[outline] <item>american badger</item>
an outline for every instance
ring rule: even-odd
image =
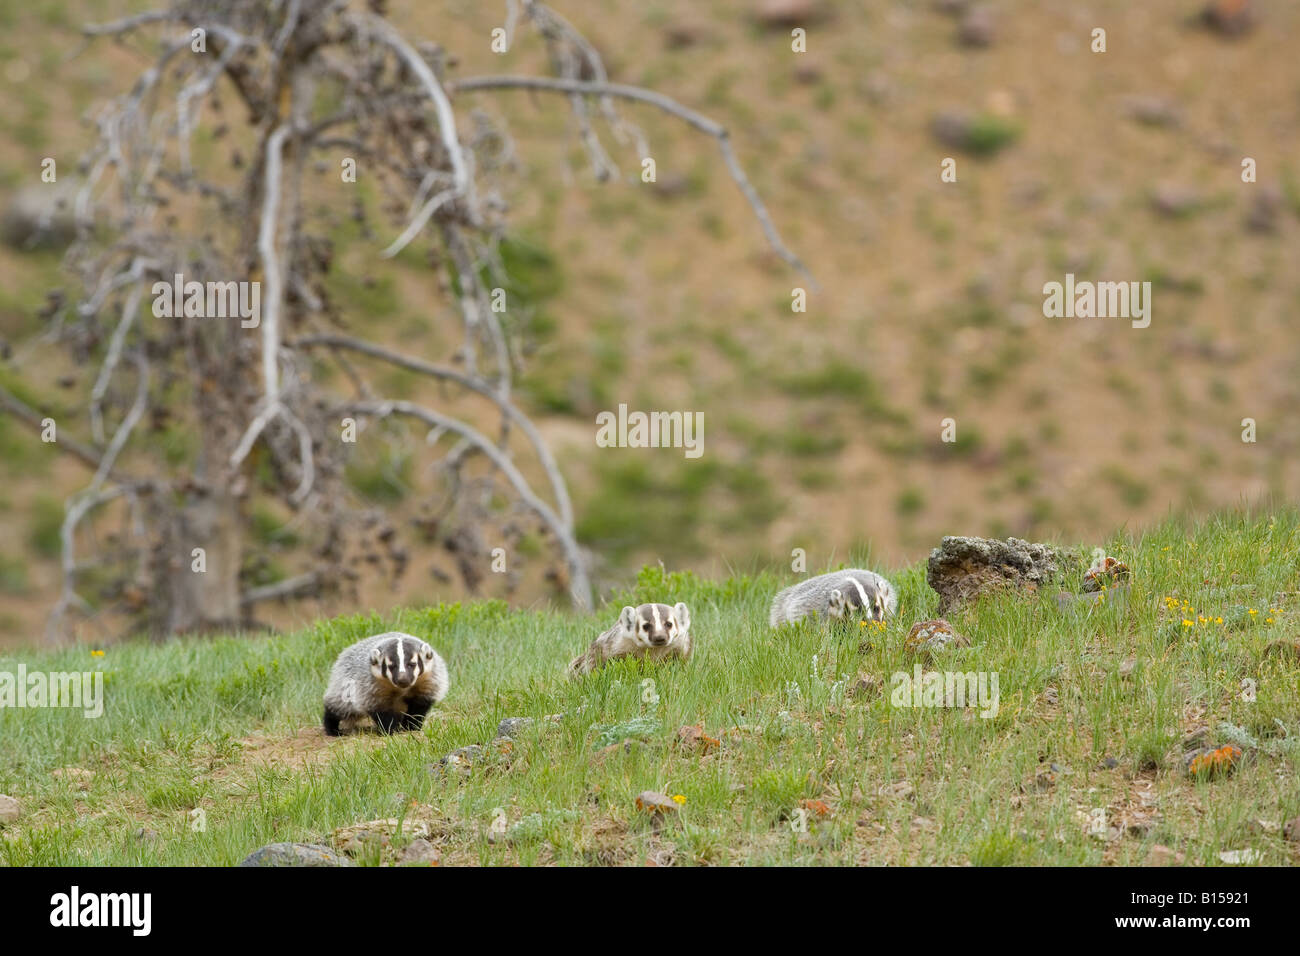
[[[771,606],[769,621],[772,627],[799,620],[809,615],[839,621],[860,615],[866,619],[881,621],[897,612],[897,596],[892,586],[886,579],[872,571],[861,569],[845,569],[809,578],[783,590],[776,595]]]
[[[585,653],[575,658],[570,664],[568,670],[571,676],[588,673],[615,657],[633,656],[658,661],[674,657],[685,660],[690,658],[693,648],[689,631],[690,613],[686,604],[680,602],[673,606],[656,603],[624,607],[616,624],[596,639]]]
[[[445,662],[427,643],[411,635],[399,632],[389,632],[361,640],[342,651],[334,664],[324,699],[323,727],[326,734],[332,736],[353,732],[372,722],[384,734],[402,730],[418,730],[431,706],[445,697],[450,683]]]

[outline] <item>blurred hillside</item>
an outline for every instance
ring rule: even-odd
[[[647,134],[659,181],[642,184],[639,156],[608,141],[625,181],[596,184],[562,98],[516,92],[472,93],[474,105],[507,122],[518,167],[508,260],[534,313],[521,343],[527,356],[520,399],[552,444],[571,487],[582,541],[597,555],[596,581],[607,584],[644,560],[714,572],[726,567],[784,563],[795,546],[818,568],[866,544],[884,565],[916,561],[946,532],[1083,540],[1180,511],[1300,496],[1300,6],[1256,1],[1256,28],[1230,38],[1199,23],[1202,0],[986,3],[973,12],[957,2],[556,2],[552,5],[598,46],[614,81],[652,87],[728,126],[739,157],[785,238],[818,278],[804,314],[791,312],[791,289],[808,283],[774,257],[711,141],[672,118],[631,104],[619,108]],[[146,61],[137,51],[100,41],[80,53],[79,26],[145,8],[137,2],[43,1],[1,7],[0,201],[36,181],[45,155],[70,171],[91,139],[85,109],[121,89]],[[0,636],[34,640],[57,593],[61,501],[89,477],[0,413]],[[418,254],[377,260],[390,236],[340,231],[337,285],[352,327],[412,354],[434,330],[437,285]],[[89,376],[37,341],[46,291],[63,283],[57,251],[24,252],[0,246],[0,383],[57,413]],[[458,58],[453,76],[545,71],[536,43],[500,56],[488,49],[504,3],[393,1],[387,15],[411,37],[434,39]],[[1042,287],[1071,273],[1091,281],[1151,281],[1151,327],[1135,330],[1123,319],[1045,319]],[[688,460],[679,449],[597,449],[595,415],[618,408],[704,412],[704,457]],[[452,563],[430,544],[395,590],[377,585],[363,594],[369,608],[460,595],[430,572]],[[400,512],[415,459],[359,464],[354,481],[380,505]],[[287,572],[295,543],[278,515],[263,516],[268,577]],[[792,53],[789,26],[763,26],[754,11],[807,6],[808,53]],[[301,605],[271,617],[284,625],[339,608]],[[393,391],[419,394],[427,385],[394,374]],[[1258,183],[1241,182],[1242,157],[1257,161]],[[545,593],[528,582],[511,599],[527,604]],[[1107,52],[1089,52],[1093,28],[1107,30]],[[943,158],[956,158],[957,183],[940,182]],[[1242,418],[1257,421],[1258,443],[1242,443]],[[943,419],[955,419],[957,442],[939,440]]]

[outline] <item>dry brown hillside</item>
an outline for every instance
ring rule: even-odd
[[[553,5],[598,46],[615,81],[652,87],[728,126],[737,153],[787,241],[814,272],[819,290],[774,257],[711,140],[644,106],[622,107],[647,133],[658,182],[640,182],[640,157],[608,141],[624,181],[595,183],[562,99],[517,92],[459,94],[509,123],[521,168],[514,197],[515,261],[537,312],[526,333],[525,401],[560,457],[599,583],[621,580],[646,560],[705,570],[783,563],[797,546],[818,566],[866,550],[886,566],[919,560],[945,532],[1087,539],[1176,513],[1300,495],[1300,4],[1254,2],[1255,27],[1228,37],[1197,19],[1204,0],[991,1],[972,14],[961,2],[555,1]],[[144,8],[140,3],[42,0],[1,10],[0,187],[11,192],[35,180],[43,156],[77,157],[91,139],[81,114],[140,67],[139,55],[103,42],[77,54],[79,25]],[[0,636],[34,639],[57,588],[57,530],[63,496],[88,478],[79,464],[57,460],[25,429],[0,415]],[[392,237],[347,236],[340,285],[352,325],[412,354],[436,331],[436,287],[416,255],[379,265],[376,252]],[[0,335],[12,351],[0,377],[58,405],[62,375],[86,375],[37,343],[44,290],[59,281],[58,255],[0,248]],[[454,76],[545,71],[536,44],[499,56],[488,47],[504,3],[392,0],[388,17],[413,37],[433,39],[458,56]],[[597,449],[595,416],[619,407],[704,413],[704,455],[688,460],[679,449]],[[1081,280],[1151,282],[1151,322],[1043,316],[1043,286],[1070,273]],[[451,563],[434,544],[416,556],[399,589],[371,586],[363,596],[373,608],[460,595],[430,573]],[[806,6],[807,53],[792,53],[790,26],[762,26],[755,11]],[[305,605],[280,611],[279,624],[342,608]],[[267,547],[287,571],[295,555],[270,529]],[[540,583],[528,580],[511,598],[520,604],[545,599]],[[794,288],[809,287],[806,313],[791,311]],[[1244,157],[1256,160],[1258,182],[1242,183]],[[1094,28],[1106,30],[1106,53],[1090,52]],[[940,181],[944,158],[956,159],[956,182]],[[1258,442],[1242,442],[1244,418],[1256,421]],[[955,420],[956,442],[940,441],[945,418]],[[386,507],[403,509],[400,480]]]

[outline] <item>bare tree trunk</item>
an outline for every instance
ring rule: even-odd
[[[202,489],[194,488],[178,507],[162,552],[162,566],[156,569],[157,579],[164,584],[154,592],[166,596],[166,606],[158,609],[156,635],[163,638],[179,633],[236,629],[241,621],[240,588],[239,577],[242,548],[240,502],[228,489]],[[193,552],[201,548],[201,558]]]

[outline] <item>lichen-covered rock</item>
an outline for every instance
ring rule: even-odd
[[[1129,567],[1125,564],[1110,556],[1106,556],[1103,561],[1089,568],[1083,577],[1082,587],[1085,592],[1098,592],[1110,586],[1127,580],[1131,575]]]
[[[949,647],[970,647],[970,640],[956,631],[944,617],[915,623],[904,640],[904,650],[910,654],[928,654]]]
[[[638,810],[653,814],[675,813],[678,808],[676,803],[673,799],[662,793],[651,791],[643,791],[637,797],[635,803]]]
[[[1242,749],[1230,743],[1217,748],[1201,748],[1185,755],[1185,764],[1188,772],[1191,776],[1205,778],[1225,776],[1230,773],[1239,765],[1243,755]]]
[[[1013,589],[1035,590],[1053,580],[1060,571],[1064,558],[1063,553],[1050,545],[1027,542],[1013,537],[1004,540],[973,537],[945,536],[939,546],[930,553],[927,569],[927,584],[940,595],[939,612],[945,613],[957,606],[987,593]]]
[[[332,833],[332,841],[337,848],[351,855],[371,845],[389,846],[399,832],[418,838],[427,838],[430,834],[430,826],[424,822],[390,818],[369,821],[338,828]]]
[[[326,846],[296,843],[276,843],[259,848],[237,865],[244,867],[338,867],[355,865],[350,859]]]
[[[497,738],[514,738],[518,733],[534,723],[534,719],[529,717],[515,717],[513,718],[505,718],[499,723],[496,734]]]

